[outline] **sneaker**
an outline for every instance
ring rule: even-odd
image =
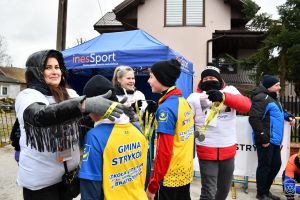
[[[272,199],[273,200],[280,200],[280,197],[277,196],[272,194],[270,191],[268,197]]]
[[[260,200],[272,200],[270,197],[264,194],[265,195],[256,195],[256,198]]]

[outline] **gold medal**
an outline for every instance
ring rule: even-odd
[[[205,136],[207,128],[210,122],[215,118],[222,107],[224,102],[224,97],[222,102],[213,102],[212,106],[210,110],[207,115],[207,117],[205,121],[204,125],[200,126],[198,129],[195,133],[195,137],[200,141],[198,142],[203,142],[205,140]]]

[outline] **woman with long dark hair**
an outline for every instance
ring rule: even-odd
[[[45,50],[34,53],[27,59],[25,76],[27,81],[27,88],[18,94],[15,105],[17,117],[19,121],[21,133],[20,143],[21,151],[17,181],[18,185],[23,187],[23,196],[25,200],[67,200],[73,198],[64,196],[66,189],[62,183],[62,177],[65,172],[64,162],[70,172],[78,166],[80,160],[79,143],[79,134],[78,123],[81,118],[83,113],[88,113],[92,112],[101,115],[105,115],[110,118],[119,117],[122,112],[123,106],[120,104],[116,104],[102,96],[98,96],[90,98],[80,97],[74,90],[67,88],[67,72],[62,55],[59,51],[53,50]],[[110,108],[108,113],[106,111]]]

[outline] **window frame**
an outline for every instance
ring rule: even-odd
[[[3,96],[7,96],[8,94],[8,86],[2,85],[1,86],[1,95]],[[6,90],[6,94],[3,93],[4,87]]]
[[[203,2],[202,17],[203,21],[202,19],[202,24],[198,25],[187,25],[186,22],[186,3],[187,5],[186,1],[188,0],[182,0],[183,2],[182,7],[183,5],[182,12],[182,24],[180,25],[168,25],[167,22],[167,1],[169,0],[164,0],[164,27],[205,27],[205,0],[202,0]]]

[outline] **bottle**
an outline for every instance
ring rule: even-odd
[[[236,199],[237,195],[236,197],[236,188],[234,182],[232,182],[231,187],[231,193],[232,199]]]

